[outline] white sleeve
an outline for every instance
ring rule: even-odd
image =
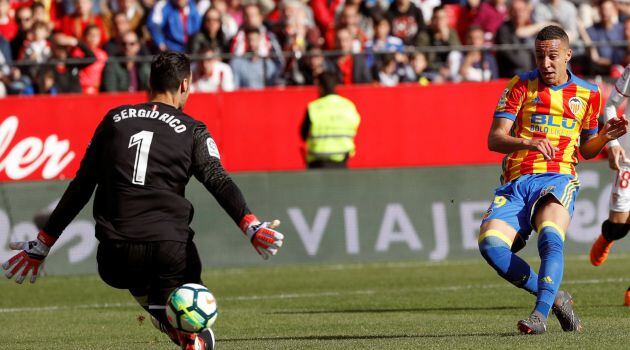
[[[624,97],[618,92],[616,88],[613,88],[604,108],[604,123],[612,119],[617,117],[617,109],[619,105],[623,102]],[[608,147],[620,146],[620,142],[616,139],[608,142]]]

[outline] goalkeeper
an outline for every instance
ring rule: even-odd
[[[87,203],[95,189],[94,212],[96,237],[99,241],[97,256],[99,274],[106,283],[115,288],[127,289],[143,308],[151,314],[154,325],[184,349],[213,349],[215,336],[209,328],[195,335],[180,332],[171,327],[166,318],[165,307],[168,296],[176,288],[186,283],[201,283],[201,261],[192,239],[194,234],[189,225],[193,217],[193,206],[185,197],[185,186],[193,175],[203,184],[241,229],[259,254],[265,259],[276,254],[283,242],[283,235],[273,229],[278,223],[261,222],[250,212],[240,190],[224,170],[216,143],[208,132],[205,125],[182,112],[190,91],[191,81],[190,60],[182,53],[164,52],[158,55],[151,64],[150,83],[150,101],[142,104],[120,106],[109,111],[97,128],[74,179],[69,185],[43,229],[34,241],[10,243],[10,248],[21,251],[2,265],[8,278],[16,277],[16,282],[21,283],[30,274],[31,283],[35,282],[41,265],[55,242],[66,227]],[[258,136],[253,132],[253,141]]]
[[[595,266],[599,266],[607,259],[610,249],[616,240],[624,238],[630,229],[630,160],[626,155],[630,150],[630,137],[625,135],[608,143],[609,167],[615,171],[609,206],[609,218],[603,222],[601,234],[593,244],[590,253],[591,263]],[[617,109],[630,94],[630,65],[625,68],[622,76],[617,80],[604,108],[606,122],[618,117]],[[630,307],[630,286],[625,293],[625,305]]]

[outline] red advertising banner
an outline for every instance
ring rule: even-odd
[[[501,156],[487,151],[486,140],[494,107],[505,85],[505,81],[488,83],[466,83],[425,87],[413,85],[395,87],[357,86],[340,88],[340,93],[354,101],[362,117],[357,138],[357,153],[349,165],[356,168],[476,164],[499,163]],[[95,127],[108,110],[122,104],[140,103],[146,99],[145,94],[114,94],[94,96],[18,97],[0,100],[0,181],[62,179],[74,176]],[[184,111],[195,118],[204,121],[217,141],[226,168],[231,171],[264,171],[304,169],[302,143],[299,133],[308,103],[318,97],[315,88],[287,88],[227,93],[191,95]]]

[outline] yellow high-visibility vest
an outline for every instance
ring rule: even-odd
[[[320,98],[308,104],[308,112],[311,124],[310,134],[307,140],[307,162],[311,162],[315,160],[323,160],[339,162],[343,161],[348,153],[352,157],[355,152],[355,145],[354,140],[360,121],[360,116],[355,106],[350,100],[335,94],[331,94]]]

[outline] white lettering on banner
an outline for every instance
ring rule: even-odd
[[[301,239],[308,254],[309,255],[313,256],[317,254],[321,240],[331,214],[331,207],[322,207],[318,208],[312,227],[310,228],[300,208],[292,207],[287,210],[289,216],[297,232]]]
[[[72,264],[79,263],[87,259],[94,254],[98,243],[94,234],[94,224],[88,220],[75,220],[69,225],[51,250],[51,256],[58,250],[68,249],[67,256],[68,262]],[[17,223],[12,227],[9,217],[5,211],[0,208],[0,262],[4,262],[16,253],[16,252],[6,248],[9,242],[20,241],[29,241],[35,239],[38,231],[35,225],[31,222],[26,221]]]
[[[479,228],[483,214],[485,213],[490,205],[490,202],[486,201],[475,201],[473,202],[462,202],[460,205],[460,213],[462,242],[463,248],[467,250],[478,249],[478,242]]]
[[[0,124],[0,171],[4,170],[8,178],[15,180],[23,179],[32,174],[43,165],[42,176],[43,179],[51,179],[57,177],[75,157],[75,153],[71,151],[69,141],[65,140],[59,140],[57,135],[50,135],[43,141],[37,137],[27,137],[15,144],[12,149],[8,150],[9,145],[12,143],[19,125],[19,119],[15,116],[10,116]]]
[[[422,244],[413,226],[402,205],[398,203],[387,204],[375,248],[376,251],[381,252],[387,251],[393,242],[405,242],[412,251],[422,250]],[[395,229],[399,226],[399,230]]]
[[[434,233],[436,245],[434,250],[430,252],[429,257],[430,260],[437,261],[444,260],[448,255],[449,250],[448,229],[445,204],[442,202],[432,203],[432,214],[434,230]]]
[[[359,233],[358,217],[357,212],[357,208],[353,206],[348,206],[344,208],[344,221],[345,227],[346,245],[346,249],[347,253],[352,255],[359,254],[360,250]]]

